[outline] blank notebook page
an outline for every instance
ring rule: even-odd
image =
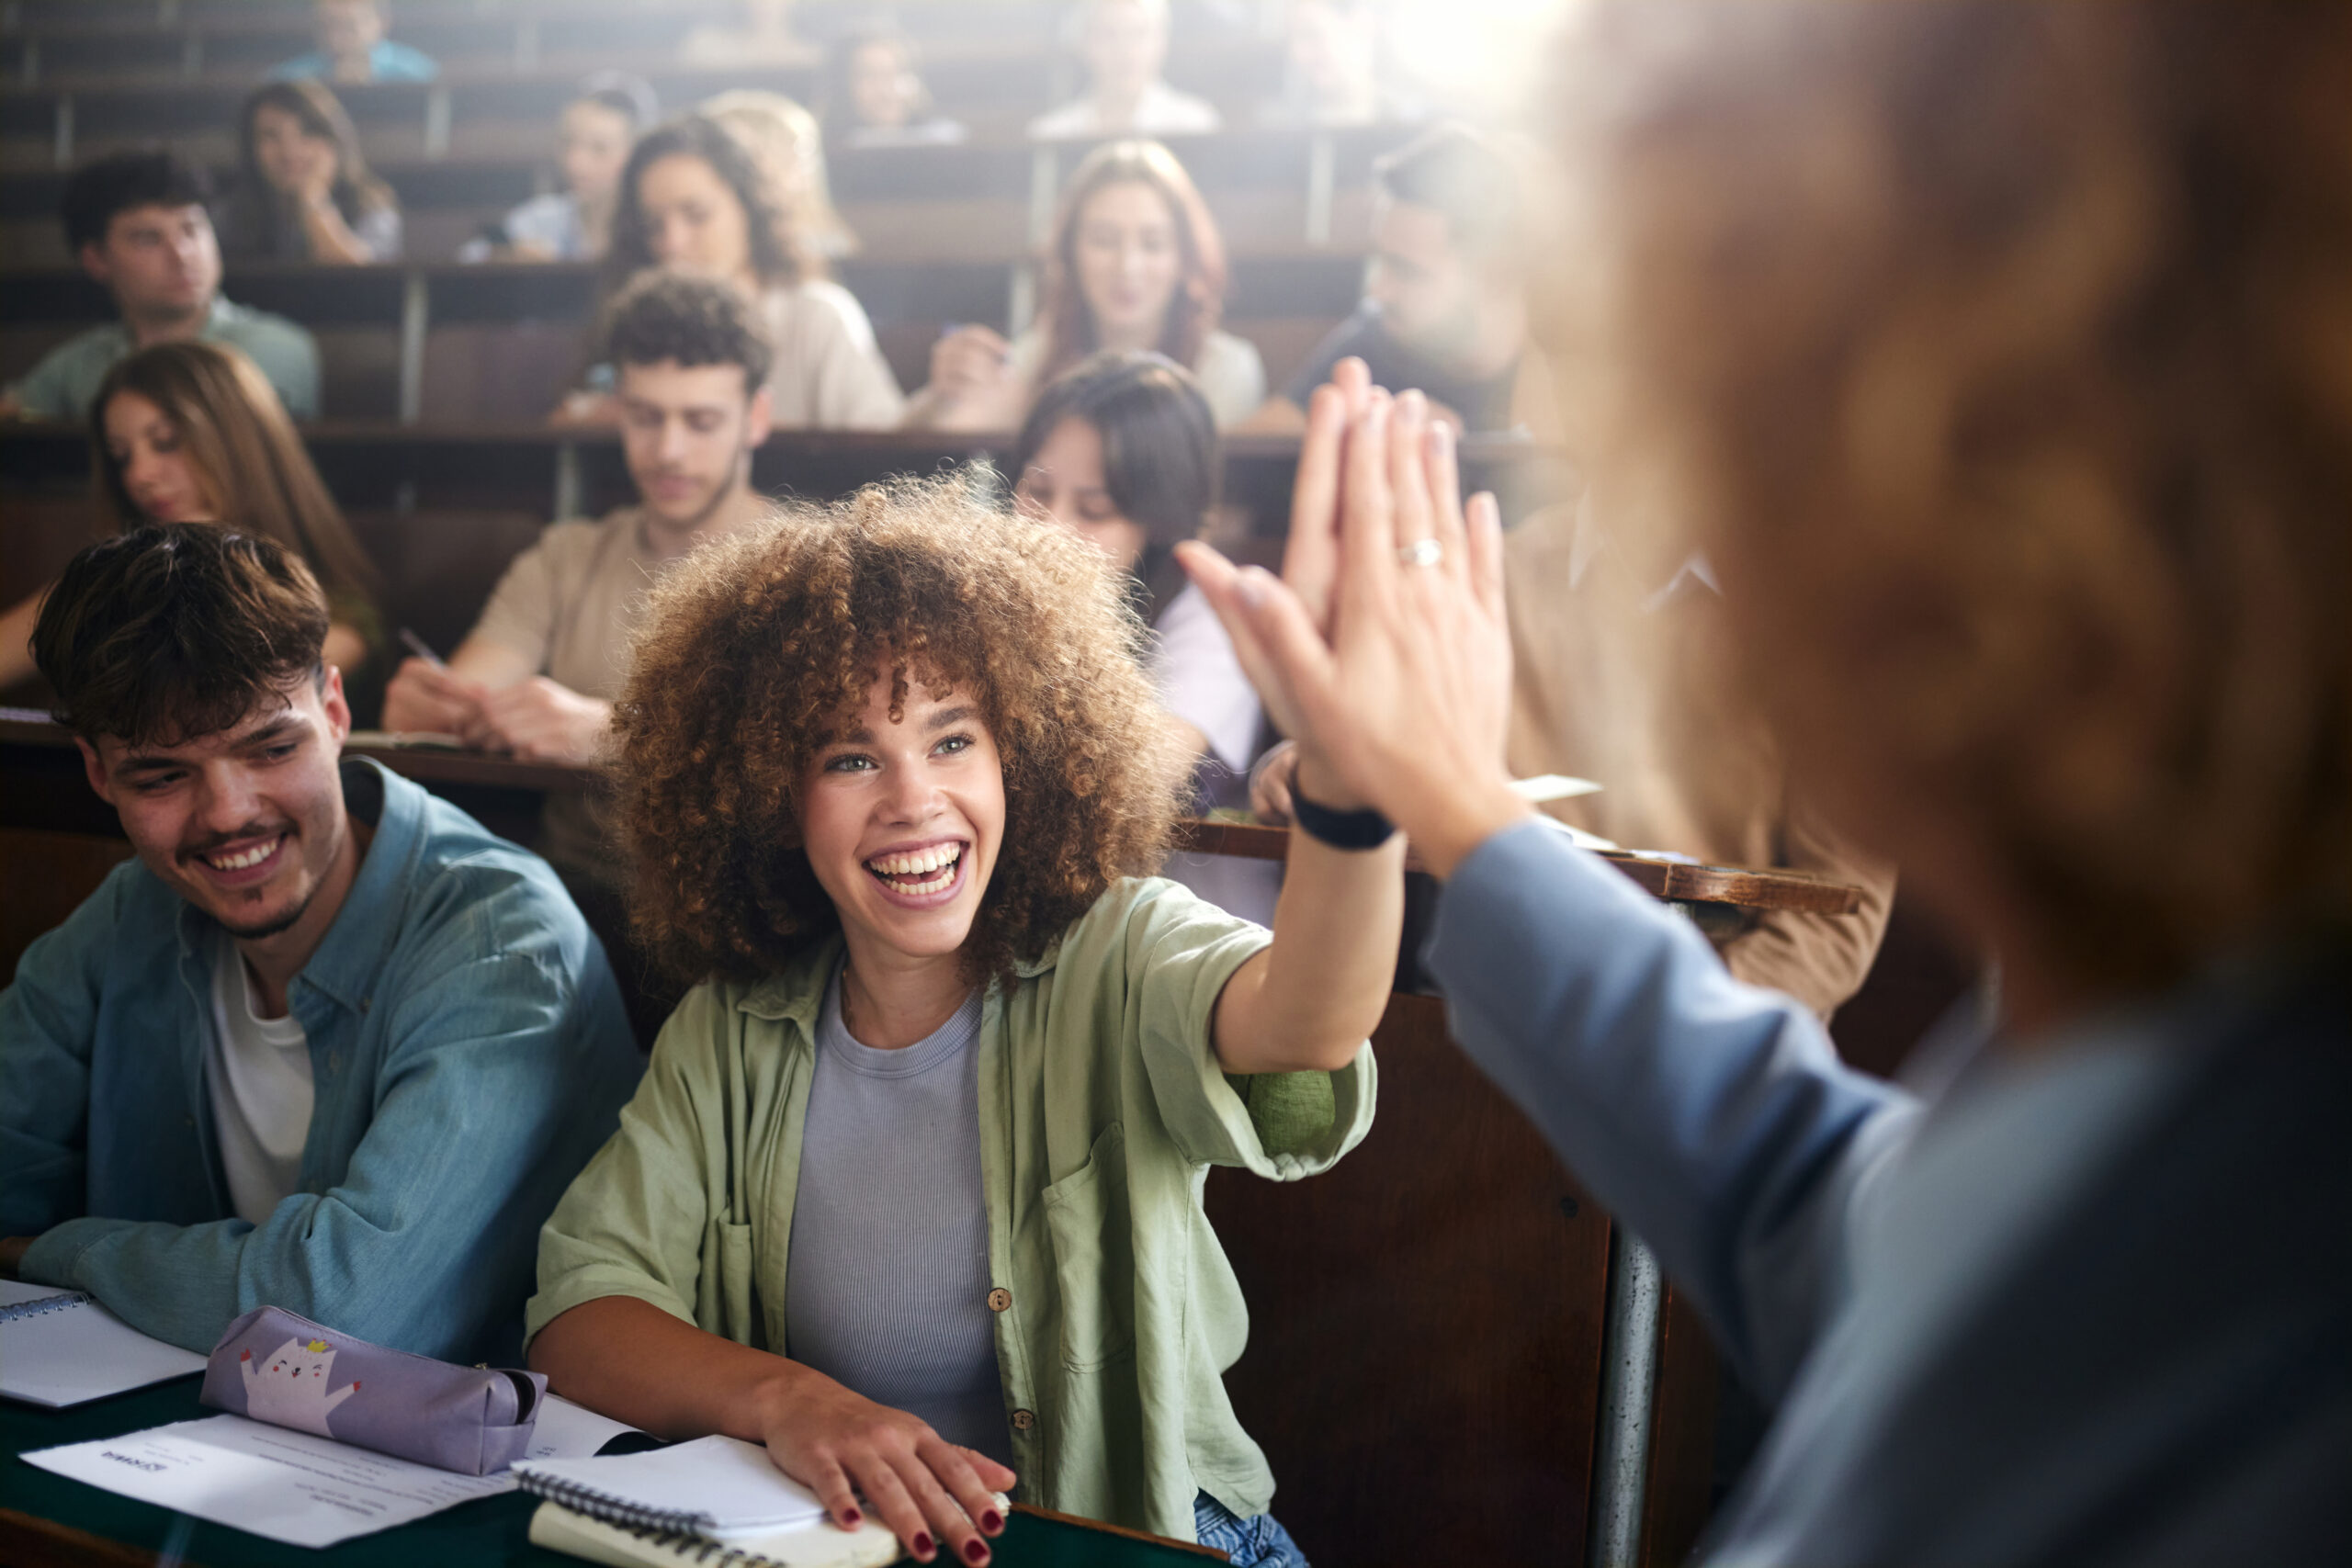
[[[0,1280],[0,1394],[56,1408],[74,1404],[204,1370],[205,1357],[141,1334],[81,1292],[66,1292],[51,1286]]]

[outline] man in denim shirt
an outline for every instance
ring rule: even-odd
[[[209,1348],[232,1317],[261,1304],[279,1305],[359,1337],[465,1361],[514,1355],[542,1219],[613,1127],[640,1070],[605,955],[547,865],[372,761],[338,760],[351,720],[337,671],[321,663],[328,605],[304,564],[269,542],[201,525],[144,528],[84,551],[47,600],[34,652],[78,739],[92,786],[115,807],[137,852],[62,924],[26,951],[0,1013],[0,1269],[89,1292],[138,1329],[192,1348]]]

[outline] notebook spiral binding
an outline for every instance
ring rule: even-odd
[[[652,1545],[676,1554],[681,1559],[708,1568],[785,1568],[779,1560],[697,1536],[638,1525],[624,1525],[620,1526]]]
[[[664,1533],[703,1540],[700,1531],[715,1522],[709,1515],[694,1511],[648,1508],[620,1497],[572,1481],[548,1477],[526,1472],[516,1475],[523,1489],[582,1514],[644,1533]]]
[[[68,1292],[38,1298],[5,1307],[0,1307],[0,1323],[12,1322],[71,1309],[90,1303],[93,1299],[86,1292]]]

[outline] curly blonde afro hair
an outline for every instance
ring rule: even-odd
[[[1163,858],[1186,792],[1187,762],[1138,657],[1144,635],[1114,567],[1097,549],[1062,528],[993,509],[951,478],[870,487],[834,505],[791,504],[739,536],[704,547],[669,570],[654,592],[615,720],[622,824],[630,859],[633,928],[655,963],[679,980],[754,979],[775,972],[839,924],[801,847],[797,798],[814,754],[865,707],[875,671],[888,661],[895,720],[913,682],[977,705],[1003,760],[1004,843],[961,956],[975,984],[1008,976],[1016,961],[1035,957],[1121,876],[1149,874]]]

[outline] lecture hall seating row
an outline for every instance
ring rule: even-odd
[[[1013,258],[1028,254],[1047,236],[1060,186],[1091,144],[1036,145],[999,140],[950,147],[844,149],[828,158],[832,197],[869,260]],[[1173,140],[1232,253],[1361,248],[1367,235],[1372,164],[1414,133],[1409,124],[1331,130],[1245,129]],[[387,159],[376,167],[401,199],[411,260],[437,262],[514,205],[555,186],[548,116],[508,130],[492,149],[435,160]],[[68,167],[0,168],[0,267],[9,270],[71,264],[57,216]],[[234,175],[234,154],[223,147],[207,161],[225,192]],[[205,155],[175,137],[185,156]]]
[[[257,75],[278,62],[313,48],[308,0],[11,0],[0,7],[0,73],[24,85],[130,78],[164,81]],[[395,0],[394,35],[454,72],[526,71],[546,65],[607,63],[616,55],[640,60],[669,56],[690,28],[702,23],[729,24],[741,12],[731,0]],[[1002,40],[1033,53],[1055,53],[1064,43],[1067,6],[1051,0],[913,1],[888,6],[902,28],[930,49],[946,52],[978,39]],[[808,0],[795,9],[803,37],[822,39],[875,12],[868,0]],[[1177,0],[1177,36],[1234,31],[1230,16]]]
[[[228,298],[300,321],[319,337],[326,374],[322,412],[332,418],[444,422],[543,417],[582,371],[585,332],[595,301],[595,271],[584,265],[440,265],[352,267],[281,265],[239,269],[223,285]],[[983,260],[894,263],[851,257],[836,272],[865,307],[899,383],[911,390],[928,379],[931,344],[951,323],[981,322],[1004,330],[1031,314],[1035,277],[1027,263]],[[1227,304],[1227,327],[1256,343],[1277,388],[1329,326],[1354,307],[1363,263],[1353,254],[1310,254],[1238,258]],[[45,269],[0,276],[0,381],[21,376],[55,344],[113,315],[107,296],[75,269]]]

